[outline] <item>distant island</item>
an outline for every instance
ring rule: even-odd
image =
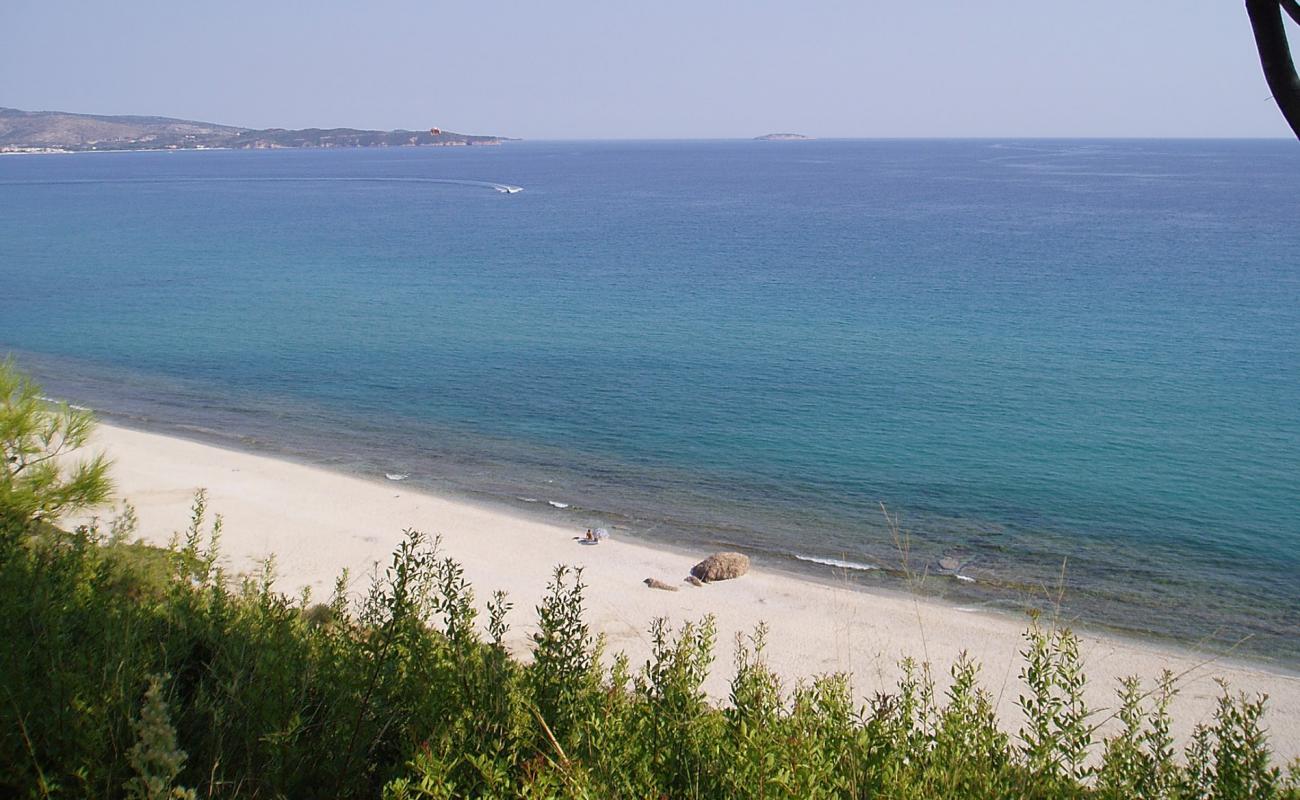
[[[496,145],[509,140],[502,137],[463,134],[432,128],[421,131],[396,130],[382,131],[347,128],[290,130],[281,128],[251,129],[210,123],[151,116],[106,116],[47,111],[30,112],[0,107],[0,153],[72,152],[130,150],[270,149]]]
[[[814,137],[793,133],[771,133],[763,136],[756,137],[755,141],[806,141],[813,140]]]

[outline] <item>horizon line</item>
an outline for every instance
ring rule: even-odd
[[[453,131],[447,126],[439,126],[458,135],[495,137],[504,141],[559,142],[657,142],[752,141],[776,133],[794,133],[809,140],[834,141],[900,141],[911,140],[934,141],[1027,140],[1123,140],[1127,141],[1160,140],[1239,141],[1248,140],[1268,141],[1294,139],[1287,131],[1275,135],[1135,134],[980,134],[822,135],[798,133],[791,129],[754,135],[594,136],[547,136],[533,137],[495,133],[481,134]],[[49,109],[30,111],[0,104],[0,108],[32,114],[64,114],[80,116],[153,118],[252,130],[325,130],[344,128],[385,132],[398,131],[418,131],[424,128],[360,128],[350,125],[310,126],[293,128],[276,125],[270,128],[256,128],[241,124],[215,122],[187,117],[175,117],[153,113],[103,113]]]

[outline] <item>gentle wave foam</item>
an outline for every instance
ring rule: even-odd
[[[809,556],[795,553],[794,557],[801,561],[819,564],[838,568],[862,571],[874,571],[882,568],[878,565],[867,563],[846,560],[833,558]]]

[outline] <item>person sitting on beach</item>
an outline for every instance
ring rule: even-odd
[[[596,541],[596,539],[592,529],[588,528],[586,532],[585,537],[585,541],[590,542]]]

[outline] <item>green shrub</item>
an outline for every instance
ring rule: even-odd
[[[186,753],[178,747],[175,730],[171,723],[166,702],[162,696],[163,677],[150,675],[139,719],[132,724],[139,739],[128,752],[128,761],[136,774],[126,785],[127,796],[133,800],[193,800],[195,792],[174,786],[174,782],[186,759]]]
[[[738,642],[730,700],[720,709],[708,703],[701,687],[712,662],[715,631],[711,618],[673,630],[661,619],[651,627],[652,657],[637,671],[619,656],[602,668],[599,643],[582,620],[581,574],[558,568],[541,606],[532,663],[523,667],[502,646],[509,604],[499,592],[488,604],[485,640],[461,566],[438,553],[438,542],[411,530],[352,614],[341,582],[327,604],[279,594],[270,568],[233,585],[217,566],[217,525],[198,496],[190,525],[166,552],[127,543],[127,526],[105,536],[94,525],[70,533],[32,525],[0,565],[0,686],[0,795],[105,798],[184,796],[182,786],[208,797],[676,797],[689,798],[1010,797],[1297,798],[1296,780],[1273,765],[1261,720],[1265,700],[1224,693],[1214,719],[1198,730],[1181,761],[1174,756],[1168,707],[1175,688],[1169,675],[1147,693],[1134,679],[1119,687],[1118,732],[1100,741],[1079,696],[1084,683],[1072,634],[1032,628],[1027,635],[1023,729],[1015,740],[999,729],[975,664],[964,657],[951,667],[951,685],[940,694],[927,665],[906,661],[897,689],[857,708],[846,676],[825,676],[787,691],[765,663],[766,629]]]

